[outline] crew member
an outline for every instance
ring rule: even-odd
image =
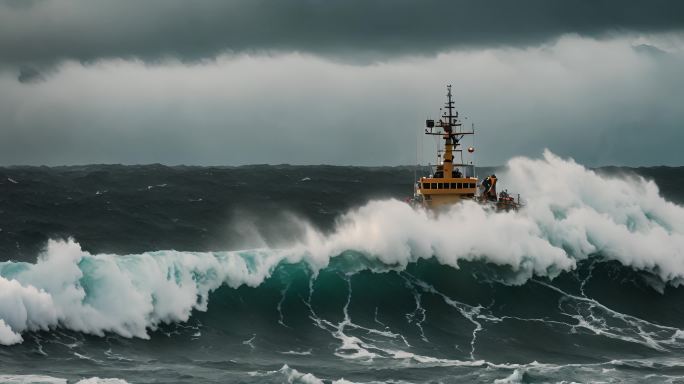
[[[483,179],[481,183],[482,190],[482,194],[483,198],[487,193],[491,184],[490,183],[489,177],[487,177]]]
[[[497,179],[495,175],[496,174],[493,174],[487,178],[489,182],[489,186],[486,192],[486,194],[487,198],[491,201],[497,201],[496,185]]]

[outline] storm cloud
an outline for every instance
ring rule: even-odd
[[[532,0],[509,1],[489,0],[232,0],[149,0],[145,1],[131,0],[0,0],[0,63],[11,67],[40,68],[70,59],[86,63],[102,59],[120,58],[153,61],[174,57],[186,62],[210,59],[225,53],[301,52],[357,63],[375,62],[397,56],[432,55],[457,48],[468,48],[536,45],[569,33],[587,37],[600,38],[628,32],[655,33],[684,28],[684,2],[676,0],[586,0],[564,1]]]
[[[585,0],[567,1],[529,0],[514,1],[368,0],[198,0],[0,0],[0,164],[52,165],[94,163],[236,164],[263,163],[384,165],[434,162],[435,145],[428,139],[416,144],[425,118],[435,117],[443,101],[446,84],[453,84],[457,107],[476,129],[476,161],[480,165],[501,165],[513,156],[541,154],[545,148],[590,166],[613,164],[636,165],[682,165],[680,143],[684,141],[684,1]]]

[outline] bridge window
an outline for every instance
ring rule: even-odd
[[[437,183],[431,183],[432,190],[433,189],[437,189]]]
[[[457,189],[457,183],[450,183],[450,188],[453,189]]]
[[[474,183],[470,183],[469,186],[469,188],[476,188],[476,184]]]
[[[458,189],[462,189],[463,188],[463,184],[461,183],[457,183],[457,187]]]
[[[426,189],[430,189],[430,183],[423,183],[423,188]]]
[[[438,189],[443,189],[443,183],[438,183]]]

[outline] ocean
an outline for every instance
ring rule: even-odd
[[[683,383],[684,377],[684,167],[605,168],[591,169],[547,152],[539,158],[516,158],[498,169],[479,168],[480,176],[496,172],[501,188],[520,195],[526,206],[518,212],[494,212],[468,201],[438,214],[412,208],[403,201],[412,194],[415,167],[368,167],[266,165],[226,167],[92,165],[60,167],[0,167],[0,382],[15,383],[442,383]]]

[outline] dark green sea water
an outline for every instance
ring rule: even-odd
[[[350,382],[437,383],[684,382],[684,290],[680,270],[684,264],[684,207],[684,168],[601,169],[593,172],[558,159],[510,165],[512,170],[481,169],[481,173],[501,172],[501,183],[521,188],[530,203],[525,211],[503,215],[460,206],[440,218],[413,211],[401,201],[412,193],[413,167],[368,168],[317,166],[175,167],[153,166],[0,167],[0,382],[101,382],[106,378],[135,383],[288,383]],[[536,195],[515,181],[533,168],[540,174],[553,171],[558,178]],[[581,187],[572,177],[578,172],[589,175]],[[459,227],[459,217],[472,218],[468,228]],[[568,184],[556,192],[554,183]],[[635,178],[638,173],[654,183]]]

